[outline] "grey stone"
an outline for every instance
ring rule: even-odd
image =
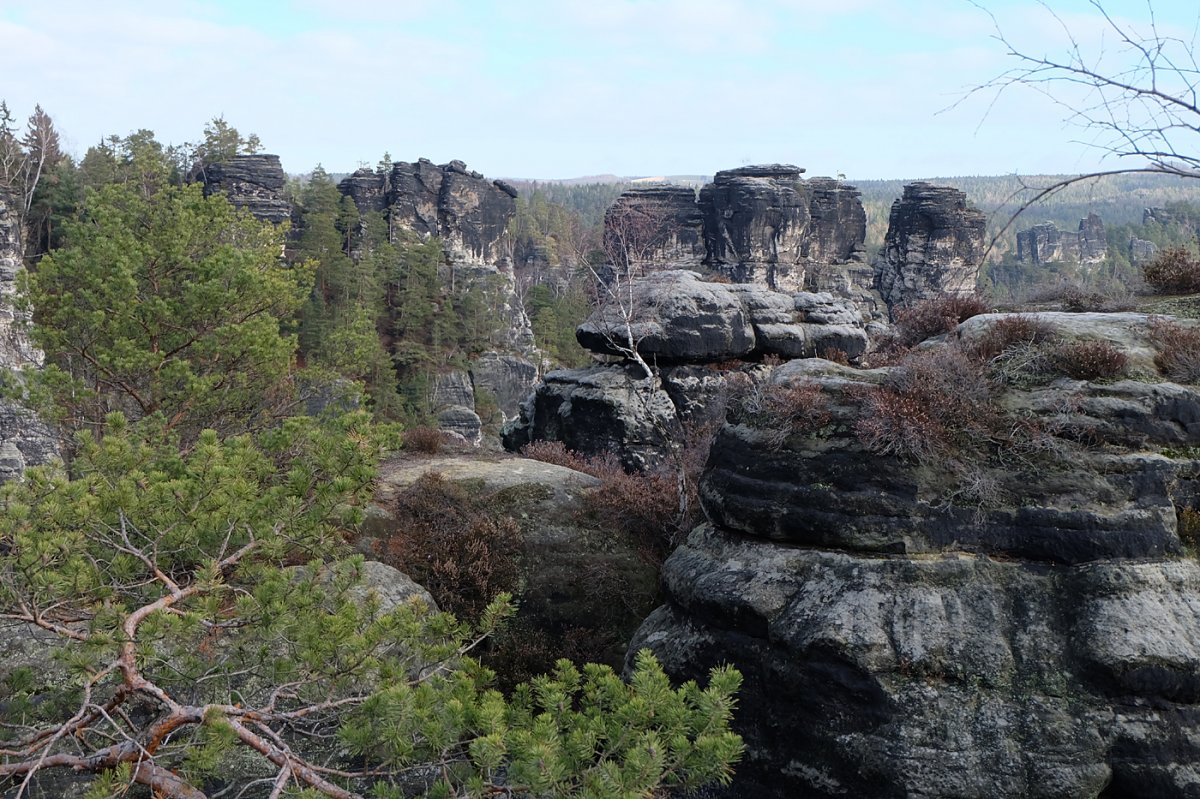
[[[244,208],[260,220],[281,225],[290,221],[292,208],[285,196],[286,176],[278,155],[255,154],[251,155],[237,155],[227,161],[203,165],[198,175],[206,194],[224,194],[235,207]]]

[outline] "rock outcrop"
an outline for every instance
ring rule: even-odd
[[[702,217],[693,188],[679,186],[655,186],[631,189],[623,194],[606,210],[604,224],[604,246],[609,258],[620,261],[620,265],[631,274],[637,275],[664,268],[683,269],[698,269],[704,261],[706,256]]]
[[[664,565],[667,602],[644,623],[629,651],[649,646],[675,679],[699,678],[713,665],[732,662],[746,676],[737,714],[749,747],[730,796],[1063,798],[1200,796],[1200,562],[1184,551],[1178,513],[1200,499],[1200,390],[1155,379],[1092,383],[1063,378],[1002,390],[994,402],[1039,435],[1030,450],[1009,445],[966,468],[945,461],[917,462],[867,451],[858,434],[873,395],[898,379],[900,367],[861,371],[818,360],[794,360],[775,369],[772,385],[818,391],[827,404],[821,422],[772,437],[769,418],[736,415],[715,441],[701,492],[710,523],[698,528]],[[1102,338],[1136,350],[1136,319],[1083,320],[1071,336]],[[959,332],[966,339],[996,321],[993,316]],[[1043,314],[1051,323],[1072,315]]]
[[[17,282],[19,273],[23,268],[23,251],[20,221],[13,198],[0,191],[0,370],[18,370],[42,365],[43,355],[29,340],[25,327],[29,320],[28,312],[18,309]],[[6,399],[0,399],[0,483],[20,476],[27,467],[43,464],[58,456],[57,441],[53,433],[39,418],[17,403]]]
[[[641,543],[632,536],[610,535],[593,528],[586,512],[586,496],[601,484],[596,478],[561,466],[520,458],[496,460],[442,456],[430,459],[387,461],[381,465],[376,504],[385,512],[372,520],[357,545],[367,553],[386,548],[390,537],[404,535],[403,521],[394,515],[395,497],[425,474],[435,473],[447,480],[467,485],[474,496],[487,496],[489,506],[513,519],[520,530],[518,613],[513,633],[518,637],[546,636],[561,643],[563,636],[587,634],[589,655],[619,667],[627,640],[658,599],[657,569],[640,552]],[[527,652],[530,641],[517,641]]]
[[[1129,243],[1128,250],[1128,254],[1131,264],[1138,266],[1152,261],[1158,255],[1158,248],[1155,243],[1135,237],[1131,237]]]
[[[903,195],[892,204],[882,257],[876,264],[876,284],[889,310],[941,293],[968,294],[974,291],[985,248],[984,240],[986,219],[983,213],[968,204],[965,194],[957,189],[918,182],[904,186]]]
[[[699,205],[703,218],[707,266],[738,283],[754,283],[781,291],[837,289],[841,295],[861,302],[871,291],[869,268],[864,266],[865,213],[857,189],[828,178],[801,179],[803,169],[789,165],[763,165],[721,171],[700,192]],[[868,315],[872,310],[868,303],[859,307]]]
[[[718,362],[773,354],[788,358],[811,357],[836,348],[855,360],[866,351],[867,339],[861,316],[850,302],[824,294],[775,292],[756,285],[705,282],[695,271],[675,270],[654,273],[633,281],[628,293],[631,303],[612,303],[599,308],[577,330],[577,339],[589,352],[617,356],[635,349],[644,358],[661,364]]]
[[[1037,264],[1062,263],[1066,262],[1092,265],[1103,262],[1107,255],[1107,239],[1103,222],[1098,215],[1092,213],[1080,220],[1078,231],[1073,233],[1059,230],[1053,222],[1042,223],[1016,233],[1017,260]]]
[[[531,323],[518,295],[510,255],[511,244],[507,226],[515,213],[516,190],[503,181],[490,181],[458,160],[439,166],[424,158],[414,162],[395,162],[388,173],[362,168],[338,183],[339,191],[353,199],[360,212],[383,214],[392,240],[439,238],[445,258],[440,279],[455,291],[481,290],[487,308],[500,319],[488,347],[493,348],[461,373],[465,387],[452,403],[435,397],[431,409],[441,428],[478,444],[481,423],[473,402],[474,388],[483,388],[494,394],[505,420],[516,416],[519,399],[530,392],[536,379],[539,354],[534,343]],[[450,378],[438,376],[439,383]]]
[[[224,194],[235,207],[246,209],[258,219],[274,224],[282,224],[290,221],[292,206],[284,197],[286,178],[279,156],[268,154],[250,155],[238,155],[226,161],[206,165],[197,173],[206,194]]]
[[[619,364],[550,372],[522,406],[519,418],[505,429],[503,444],[514,451],[533,441],[554,440],[586,455],[615,452],[627,469],[645,469],[660,465],[678,442],[685,425],[716,420],[722,413],[729,380],[742,380],[764,356],[802,358],[826,356],[855,360],[865,352],[868,341],[861,315],[853,304],[825,293],[779,293],[760,286],[705,282],[693,271],[675,270],[652,273],[629,284],[633,303],[623,311],[615,305],[599,309],[576,330],[579,343],[597,355],[622,359]],[[626,358],[634,348],[645,361],[660,367],[652,378]]]

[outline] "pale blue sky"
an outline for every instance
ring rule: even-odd
[[[9,66],[0,94],[20,117],[39,101],[54,118],[77,155],[104,135],[149,127],[166,143],[196,140],[206,120],[220,114],[244,133],[255,132],[290,172],[304,172],[320,161],[329,171],[347,171],[388,151],[397,160],[460,158],[487,175],[552,178],[604,173],[627,175],[704,174],[746,163],[791,162],[816,173],[868,178],[1083,171],[1097,167],[1099,153],[1077,142],[1085,133],[1063,124],[1064,112],[1033,92],[1011,92],[992,107],[980,96],[945,111],[964,91],[1013,65],[995,40],[989,15],[963,0],[268,0],[0,0],[0,48]],[[983,0],[1009,35],[1033,52],[1061,53],[1064,35],[1046,7],[1022,0]],[[1194,0],[1154,0],[1160,30],[1197,42],[1200,7]],[[1048,0],[1084,46],[1101,43],[1099,18],[1085,0]],[[1108,11],[1137,25],[1147,18],[1146,2],[1110,0]]]

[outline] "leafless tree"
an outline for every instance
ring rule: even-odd
[[[1089,144],[1099,148],[1108,156],[1135,162],[1130,166],[1072,176],[1044,186],[1025,187],[1032,192],[992,242],[1005,233],[1024,209],[1080,181],[1121,174],[1146,173],[1200,179],[1200,65],[1196,60],[1197,38],[1200,33],[1200,11],[1193,25],[1190,40],[1174,33],[1157,18],[1152,0],[1147,0],[1148,20],[1141,25],[1123,20],[1108,11],[1100,0],[1088,0],[1103,20],[1104,38],[1099,46],[1086,45],[1068,23],[1044,2],[1040,3],[1066,37],[1065,51],[1059,55],[1037,54],[1014,43],[989,8],[971,1],[992,19],[995,40],[1005,47],[1015,65],[987,82],[970,90],[963,99],[981,94],[990,95],[992,105],[1004,94],[1016,89],[1031,89],[1042,94],[1066,111],[1066,120],[1090,134]]]

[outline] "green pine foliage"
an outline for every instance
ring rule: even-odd
[[[277,795],[347,797],[483,797],[516,790],[548,796],[631,797],[727,779],[743,745],[729,727],[739,677],[730,669],[715,670],[706,688],[689,683],[674,689],[650,655],[642,654],[628,684],[603,667],[568,665],[506,697],[492,689],[494,675],[469,654],[513,612],[508,595],[495,596],[471,626],[414,600],[387,602],[363,585],[364,563],[345,543],[363,519],[380,456],[398,444],[397,430],[362,410],[299,417],[298,341],[310,335],[309,359],[371,388],[380,335],[403,335],[437,353],[469,353],[486,324],[487,285],[446,293],[438,242],[387,242],[377,219],[364,219],[319,183],[307,198],[298,263],[283,263],[281,232],[235,211],[225,199],[173,184],[167,157],[149,135],[91,157],[93,184],[58,246],[43,258],[25,287],[35,313],[32,337],[45,350],[47,369],[25,373],[8,384],[58,423],[68,441],[62,462],[34,469],[0,488],[0,615],[6,630],[38,628],[35,667],[0,668],[0,794],[62,772],[92,780],[87,796],[117,796],[133,790],[171,799],[196,799],[259,779]],[[362,235],[355,258],[344,253]]]

